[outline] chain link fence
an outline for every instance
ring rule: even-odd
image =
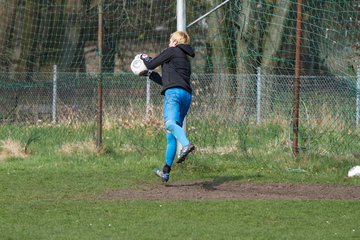
[[[265,135],[273,139],[282,139],[283,144],[290,146],[292,130],[293,106],[293,82],[294,76],[261,74],[259,70],[259,74],[249,75],[209,74],[192,74],[192,84],[194,89],[192,106],[187,119],[187,128],[191,139],[204,148],[220,145],[237,145],[246,152],[256,148],[257,142],[262,141]],[[49,73],[34,73],[32,82],[16,81],[16,77],[0,73],[0,121],[3,126],[17,125],[22,126],[84,126],[73,132],[66,131],[59,133],[59,138],[66,138],[71,135],[76,140],[96,139],[97,119],[97,96],[98,74],[62,73]],[[360,148],[359,121],[359,98],[358,79],[354,77],[328,76],[302,76],[301,80],[300,107],[300,144],[302,148],[314,153],[325,151],[330,153],[339,151],[356,152]],[[103,75],[103,112],[105,129],[140,126],[147,122],[162,128],[162,104],[163,98],[160,93],[162,87],[143,77],[123,73]],[[330,142],[325,148],[321,143],[325,141]],[[268,127],[273,125],[283,129],[279,132],[276,127]],[[3,139],[15,136],[0,136]]]

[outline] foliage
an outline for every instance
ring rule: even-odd
[[[0,67],[2,71],[14,73],[25,72],[29,74],[21,80],[32,81],[32,72],[49,72],[56,63],[61,72],[129,72],[128,65],[135,53],[144,52],[154,54],[166,47],[170,33],[176,30],[176,1],[162,0],[146,1],[142,0],[130,1],[118,1],[110,0],[94,1],[72,0],[36,2],[27,0],[14,0],[0,2],[2,20],[0,36]],[[294,70],[294,59],[296,44],[296,26],[297,2],[293,0],[271,1],[245,0],[243,1],[233,0],[188,29],[198,54],[194,62],[195,69],[199,73],[244,73],[253,74],[259,66],[269,73],[292,74]],[[301,52],[302,70],[304,75],[317,74],[338,74],[353,75],[358,63],[359,46],[357,40],[359,36],[359,6],[353,1],[310,1],[302,3],[302,31]],[[195,20],[223,2],[219,0],[213,1],[206,0],[202,1],[187,1],[186,18],[188,22]],[[100,6],[102,6],[103,27],[99,26]],[[100,39],[103,39],[101,49],[101,67],[99,53]]]
[[[354,238],[358,237],[357,212],[359,203],[355,201],[305,201],[251,200],[229,201],[142,201],[108,200],[98,197],[102,194],[126,188],[136,188],[141,184],[159,181],[152,175],[152,169],[162,164],[164,145],[164,133],[155,126],[126,125],[126,127],[111,127],[104,132],[106,149],[96,153],[84,145],[95,146],[89,141],[82,141],[88,131],[86,126],[73,127],[57,125],[32,127],[2,126],[0,133],[1,138],[8,136],[23,144],[32,136],[39,136],[38,140],[29,145],[29,155],[24,159],[16,157],[0,162],[0,204],[0,237],[4,239],[49,239],[102,239],[106,238],[151,239],[160,235],[177,239],[207,239],[211,237],[217,239],[230,238],[255,239],[318,239]],[[346,171],[357,161],[349,155],[345,160],[340,153],[337,157],[315,156],[294,160],[290,153],[285,157],[281,152],[286,151],[286,136],[281,126],[277,124],[256,127],[244,124],[234,133],[233,140],[220,138],[213,129],[204,142],[199,142],[199,150],[187,159],[186,164],[174,166],[172,181],[181,181],[227,179],[250,182],[294,182],[343,184],[358,185],[360,179],[345,179]],[[246,128],[250,131],[255,131],[259,141],[257,150],[241,147],[247,142],[236,142],[248,134],[241,134]],[[63,152],[64,146],[73,146],[81,151]],[[277,138],[267,135],[269,131],[277,132]],[[219,131],[232,132],[220,127]],[[333,138],[326,135],[323,140]],[[201,132],[205,129],[192,129]]]

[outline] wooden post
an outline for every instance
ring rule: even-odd
[[[296,46],[295,67],[294,92],[294,96],[293,117],[293,153],[296,159],[297,155],[298,157],[299,150],[298,145],[299,123],[299,113],[300,91],[300,72],[301,64],[300,60],[301,52],[301,24],[302,18],[301,20],[302,12],[302,0],[297,0],[297,22],[296,29],[297,27],[296,42]]]
[[[99,9],[98,30],[98,43],[99,63],[98,83],[97,94],[97,148],[100,148],[102,145],[102,119],[103,115],[102,106],[102,64],[103,36],[103,7],[102,0],[100,0],[99,5]]]

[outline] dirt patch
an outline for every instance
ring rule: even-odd
[[[109,192],[102,195],[101,198],[111,200],[123,199],[124,200],[223,200],[246,199],[285,199],[318,200],[322,199],[337,200],[360,200],[360,186],[325,185],[321,184],[296,184],[274,183],[223,182],[219,183],[210,181],[204,182],[178,182],[166,184],[146,184],[141,186],[137,189],[127,189]]]

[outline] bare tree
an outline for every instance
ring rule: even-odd
[[[84,66],[80,64],[84,61],[83,52],[84,51],[83,46],[80,42],[85,40],[82,31],[84,22],[83,19],[86,19],[84,13],[86,9],[84,5],[82,0],[66,0],[63,9],[64,14],[63,15],[61,25],[59,26],[62,30],[63,34],[61,41],[58,63],[59,69],[61,71],[67,72],[77,70],[74,66],[79,67],[83,72]]]
[[[13,45],[12,44],[17,9],[19,0],[0,0],[0,23],[1,21],[0,28],[0,69],[4,71],[9,71],[9,67],[11,63],[11,59],[10,58]]]
[[[15,72],[26,73],[25,79],[21,74],[19,78],[28,81],[32,81],[32,75],[35,70],[36,62],[38,55],[37,49],[39,37],[39,28],[42,16],[41,8],[43,4],[36,1],[29,0],[25,0],[25,4],[27,11],[24,12],[23,25],[23,29],[21,41],[21,45],[20,62]]]
[[[266,27],[266,33],[262,41],[263,48],[261,65],[261,69],[268,74],[274,73],[274,69],[278,66],[277,55],[282,45],[283,35],[287,20],[287,18],[290,8],[291,4],[291,0],[277,0],[274,6],[270,8],[267,14],[272,16],[269,22]]]
[[[104,40],[103,57],[104,55],[103,62],[102,71],[109,73],[114,72],[116,51],[118,43],[119,37],[120,27],[119,29],[120,21],[119,14],[120,6],[119,2],[115,1],[105,0],[104,3]]]
[[[211,86],[209,89],[211,91],[207,94],[213,95],[209,100],[222,99],[221,96],[228,94],[228,82],[226,76],[223,74],[228,72],[228,68],[226,59],[227,57],[225,49],[226,47],[226,39],[224,39],[223,34],[225,31],[224,19],[225,17],[224,15],[226,11],[222,8],[221,8],[211,14],[206,18],[207,22],[206,46],[205,67],[205,73],[209,76],[204,87]],[[208,8],[212,9],[218,5],[223,1],[220,0],[208,0]],[[224,103],[218,102],[219,106],[214,106],[214,108],[219,108],[220,110]]]

